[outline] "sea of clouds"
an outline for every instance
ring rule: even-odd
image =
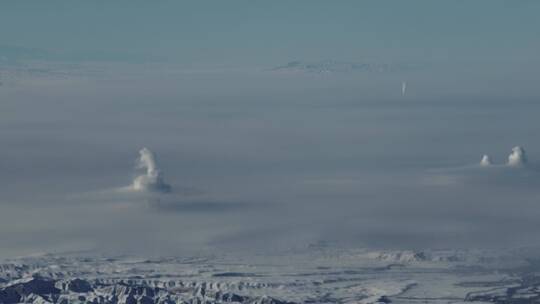
[[[494,247],[540,245],[536,230],[539,215],[538,200],[540,145],[535,136],[540,128],[535,122],[539,105],[527,98],[503,98],[482,90],[485,97],[455,96],[432,88],[442,87],[445,79],[430,84],[427,78],[400,75],[374,80],[367,76],[274,75],[264,71],[231,73],[175,74],[166,79],[143,75],[136,79],[112,79],[65,84],[23,84],[0,88],[0,139],[3,145],[0,167],[0,236],[6,248],[4,255],[27,254],[40,251],[99,249],[164,254],[220,249],[246,251],[301,247],[322,241],[343,246],[410,248],[443,247]],[[402,79],[407,78],[407,96],[401,96]]]

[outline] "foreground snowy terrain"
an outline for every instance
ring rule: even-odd
[[[49,254],[6,260],[0,267],[0,303],[139,303],[143,304],[160,303],[221,303],[225,302],[246,303],[442,303],[477,302],[510,303],[535,303],[540,300],[540,278],[535,272],[537,265],[530,251],[522,250],[499,254],[483,251],[399,251],[341,250],[318,246],[281,254],[265,255],[252,255],[247,258],[224,254],[178,258],[155,258],[149,259],[120,256],[113,257],[87,253],[56,255]]]

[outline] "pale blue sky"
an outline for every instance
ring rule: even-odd
[[[94,53],[133,54],[170,59],[184,63],[233,64],[273,64],[296,59],[318,59],[399,61],[408,60],[533,60],[540,49],[540,1],[503,1],[497,0],[451,1],[416,0],[412,1],[379,1],[113,1],[3,1],[0,10],[0,44],[40,48],[61,52]]]

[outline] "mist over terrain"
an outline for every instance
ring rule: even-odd
[[[433,93],[423,96],[400,96],[400,81],[388,86],[386,94],[378,98],[360,84],[337,90],[336,78],[357,76],[268,75],[262,72],[246,76],[243,72],[224,75],[210,74],[191,79],[191,75],[160,81],[153,79],[135,80],[131,83],[94,82],[72,85],[31,85],[23,83],[1,89],[3,156],[1,182],[2,193],[1,234],[7,248],[28,252],[58,248],[94,247],[151,250],[163,253],[211,247],[262,249],[270,241],[274,248],[301,246],[322,241],[361,246],[400,247],[497,246],[538,244],[536,229],[538,214],[536,185],[540,180],[536,117],[539,105],[530,99],[436,97]],[[153,163],[137,171],[138,151],[147,146],[158,158],[159,177]],[[506,165],[511,148],[521,144],[526,150],[528,161],[524,166]],[[493,165],[486,167],[480,166],[480,157],[489,153]],[[229,84],[211,92],[199,88],[205,86],[217,87],[220,78]],[[124,187],[133,187],[141,191],[120,191]],[[409,79],[409,87],[422,86]]]
[[[451,16],[423,0],[412,8],[394,3],[403,12],[398,16],[372,1],[358,8],[353,2],[327,8],[317,1],[300,15],[301,4],[294,3],[289,11],[284,3],[262,8],[245,3],[245,11],[226,6],[219,17],[200,4],[135,5],[126,9],[126,17],[133,29],[119,21],[122,10],[116,3],[104,10],[98,5],[64,6],[52,22],[53,6],[27,13],[51,32],[39,38],[26,23],[15,33],[7,33],[7,25],[25,12],[25,4],[0,4],[0,56],[0,223],[1,257],[87,249],[145,254],[168,255],[223,249],[232,252],[268,252],[325,243],[337,246],[410,249],[421,248],[502,248],[540,245],[538,222],[540,218],[540,149],[538,115],[540,110],[539,71],[536,2],[494,1],[492,14],[484,15],[479,1],[444,5]],[[93,29],[84,28],[75,17],[85,21],[101,15],[102,22]],[[178,22],[172,11],[186,13],[187,7],[196,16],[207,16],[203,22],[187,15]],[[135,21],[148,10],[149,23],[144,27]],[[379,18],[360,18],[349,11],[362,15],[366,9]],[[366,29],[368,25],[381,31],[376,37]],[[214,33],[222,25],[223,36]],[[75,25],[58,30],[63,23]]]

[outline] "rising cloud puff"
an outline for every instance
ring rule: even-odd
[[[506,165],[512,167],[522,167],[526,165],[527,163],[527,158],[525,150],[520,146],[515,146],[517,147],[512,148],[512,150],[509,156],[508,155],[508,160]],[[480,166],[485,167],[492,166],[493,164],[489,155],[483,155],[483,156],[480,162]]]
[[[144,148],[139,151],[139,157],[137,163],[137,168],[145,170],[145,174],[142,174],[136,177],[133,182],[132,187],[133,190],[141,192],[156,192],[167,193],[171,191],[171,186],[167,184],[164,180],[162,175],[160,171],[157,167],[155,155],[148,148]]]
[[[483,166],[491,166],[492,164],[492,163],[491,159],[489,155],[483,155],[482,160],[481,158],[480,165]]]
[[[428,175],[420,179],[422,184],[432,186],[453,186],[457,185],[462,186],[468,184],[478,185],[483,184],[490,185],[497,184],[507,186],[529,186],[533,183],[536,183],[540,178],[540,170],[534,163],[530,165],[524,148],[520,146],[515,146],[511,151],[506,162],[494,162],[489,154],[484,154],[479,163],[475,164],[456,167],[437,169],[430,170]]]
[[[527,159],[525,151],[522,147],[518,146],[517,146],[513,148],[511,153],[508,157],[508,165],[511,166],[523,166],[527,163]]]

